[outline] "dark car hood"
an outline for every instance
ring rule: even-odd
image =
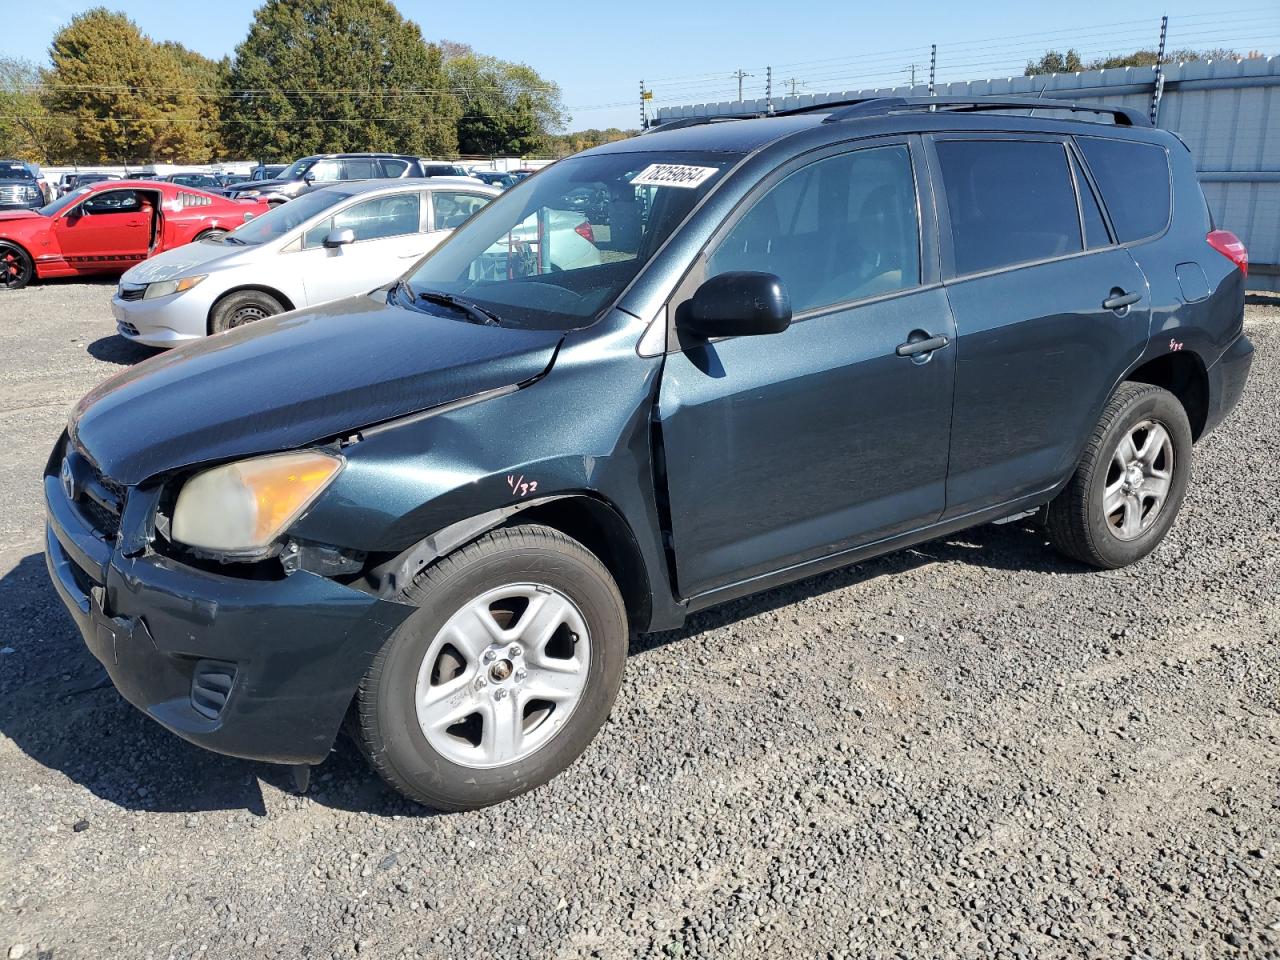
[[[480,325],[390,305],[377,293],[275,317],[153,357],[96,387],[72,410],[70,435],[108,477],[126,485],[186,465],[296,447],[489,390],[529,380],[547,370],[563,335],[556,331],[534,331]]]
[[[242,192],[246,190],[260,190],[276,188],[283,186],[291,186],[301,182],[297,179],[270,179],[272,180],[252,181],[248,181],[233,185],[227,188],[231,192]]]

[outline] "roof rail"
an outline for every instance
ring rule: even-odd
[[[950,112],[974,112],[1015,109],[1024,110],[1059,110],[1110,115],[1116,125],[1150,127],[1151,123],[1145,114],[1133,108],[1101,104],[1088,104],[1075,101],[1038,99],[1034,97],[888,97],[860,100],[832,111],[823,122],[833,122],[913,111],[944,109]]]
[[[720,114],[678,118],[665,121],[655,121],[640,134],[678,129],[723,121],[788,116],[828,111],[834,108],[846,108],[873,102],[878,102],[878,98],[854,98],[816,103],[783,110],[776,110],[771,113],[759,111]]]

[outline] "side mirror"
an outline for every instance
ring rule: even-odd
[[[323,242],[323,246],[327,248],[338,248],[356,241],[353,229],[349,228],[332,229],[326,236]]]
[[[682,305],[677,315],[677,328],[701,339],[781,333],[787,329],[793,317],[789,295],[782,281],[776,275],[762,272],[738,271],[717,275],[704,282],[689,301]]]
[[[313,184],[316,180],[316,175],[312,172],[307,172],[302,177],[303,181],[308,184]]]

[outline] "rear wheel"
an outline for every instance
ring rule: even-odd
[[[214,228],[204,231],[195,238],[196,241],[211,240],[219,240],[230,232],[220,228]]]
[[[629,636],[625,607],[614,580],[598,559],[580,544],[552,528],[530,525],[496,530],[423,570],[406,593],[420,607],[385,644],[360,685],[357,702],[358,741],[374,769],[392,786],[410,798],[439,809],[472,809],[502,801],[541,785],[568,767],[585,749],[607,717],[620,684]]]
[[[215,305],[211,313],[210,322],[210,334],[221,333],[285,311],[284,305],[276,298],[261,291],[253,290],[246,290],[232,293],[226,296]]]
[[[1129,565],[1152,552],[1171,528],[1187,489],[1193,440],[1186,412],[1175,396],[1157,385],[1123,382],[1107,404],[1070,483],[1048,506],[1047,527],[1052,544],[1065,554],[1087,564],[1108,569]]]
[[[34,278],[34,268],[30,256],[22,249],[14,244],[0,243],[0,285],[7,289],[16,290],[24,287]]]

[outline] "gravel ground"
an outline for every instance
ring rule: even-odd
[[[1055,557],[1027,524],[989,526],[696,616],[685,630],[637,641],[614,715],[583,759],[550,786],[496,808],[461,815],[429,815],[391,795],[344,746],[319,771],[307,796],[293,795],[286,770],[209,755],[167,733],[121,701],[79,640],[45,578],[38,476],[70,403],[112,370],[145,354],[111,335],[109,284],[69,283],[0,296],[0,412],[10,453],[0,463],[0,486],[11,508],[0,517],[0,955],[49,958],[550,957],[1280,957],[1280,417],[1280,302],[1249,307],[1248,331],[1258,349],[1249,391],[1232,419],[1198,448],[1191,493],[1167,543],[1131,570],[1092,573]]]

